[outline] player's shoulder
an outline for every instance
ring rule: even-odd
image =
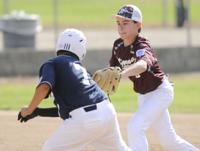
[[[57,56],[55,57],[49,58],[49,59],[42,63],[40,68],[41,68],[45,66],[51,66],[55,64],[59,59]]]
[[[45,67],[54,65],[53,64],[53,59],[52,58],[42,63],[40,67],[40,71],[41,70]]]
[[[123,44],[123,40],[120,38],[119,38],[114,41],[114,45],[122,45]]]
[[[146,44],[150,45],[150,41],[145,37],[142,35],[138,35],[136,39],[136,44]]]
[[[55,58],[52,58],[56,61],[63,61],[68,62],[75,61],[79,60],[77,58],[69,55],[58,55],[60,56],[56,56]]]
[[[62,64],[68,64],[68,63],[73,61],[73,58],[69,56],[65,55],[61,55],[54,57],[48,60],[49,63],[57,65]]]
[[[145,37],[141,35],[138,35],[135,42],[134,43],[135,47],[139,49],[140,48],[146,48],[144,47],[152,48],[151,45],[150,41]]]

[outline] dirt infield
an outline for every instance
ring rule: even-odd
[[[37,118],[25,124],[22,124],[16,121],[16,112],[0,111],[0,151],[37,151],[41,150],[41,147],[44,142],[52,133],[56,128],[56,127],[63,121],[57,118]],[[200,149],[200,114],[172,114],[172,120],[178,134],[195,145]],[[131,115],[131,114],[120,113],[118,116],[122,133],[125,140],[127,140],[126,130],[126,126],[127,122]],[[156,139],[149,130],[148,134],[150,146],[150,151],[162,151],[161,147]]]

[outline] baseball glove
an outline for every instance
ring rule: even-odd
[[[111,95],[116,92],[118,86],[121,78],[121,69],[118,67],[109,67],[107,68],[103,68],[105,69],[98,70],[94,73],[93,77],[92,77],[94,81],[96,81],[100,88],[109,95]]]

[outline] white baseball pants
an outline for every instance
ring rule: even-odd
[[[160,142],[163,147],[164,148],[169,151],[199,151],[199,149],[198,149],[189,143],[178,136],[175,131],[172,125],[169,114],[167,107],[168,108],[172,102],[174,93],[173,92],[173,88],[166,78],[163,82],[156,90],[143,95],[139,94],[138,98],[138,102],[139,106],[138,111],[133,115],[128,124],[128,136],[129,146],[132,150],[133,151],[148,151],[148,142],[145,133],[147,129],[151,127],[155,133],[156,137],[160,140]]]
[[[77,109],[69,113],[73,118],[66,119],[63,123],[49,139],[45,143],[43,147],[43,151],[84,151],[85,146],[93,146],[95,149],[95,151],[130,151],[130,150],[125,143],[122,138],[120,132],[115,110],[112,104],[107,100],[97,104],[97,109],[87,112],[82,108]]]

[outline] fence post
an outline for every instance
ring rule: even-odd
[[[3,0],[3,7],[2,11],[3,9],[3,14],[8,14],[9,12],[9,0]]]
[[[190,0],[186,0],[187,14],[186,18],[187,22],[187,27],[186,25],[187,31],[187,36],[186,34],[187,38],[187,46],[189,49],[192,45],[192,41],[191,28],[191,23],[190,8]]]
[[[165,26],[167,25],[168,13],[168,0],[162,0],[163,5],[162,3],[163,7],[163,18],[162,25]]]
[[[58,11],[59,9],[58,10],[59,2],[58,1],[60,0],[53,0],[53,11],[54,9],[53,13],[54,23],[53,22],[54,26],[53,24],[54,29],[54,33],[55,47],[56,49],[56,44],[59,31],[59,15]]]

